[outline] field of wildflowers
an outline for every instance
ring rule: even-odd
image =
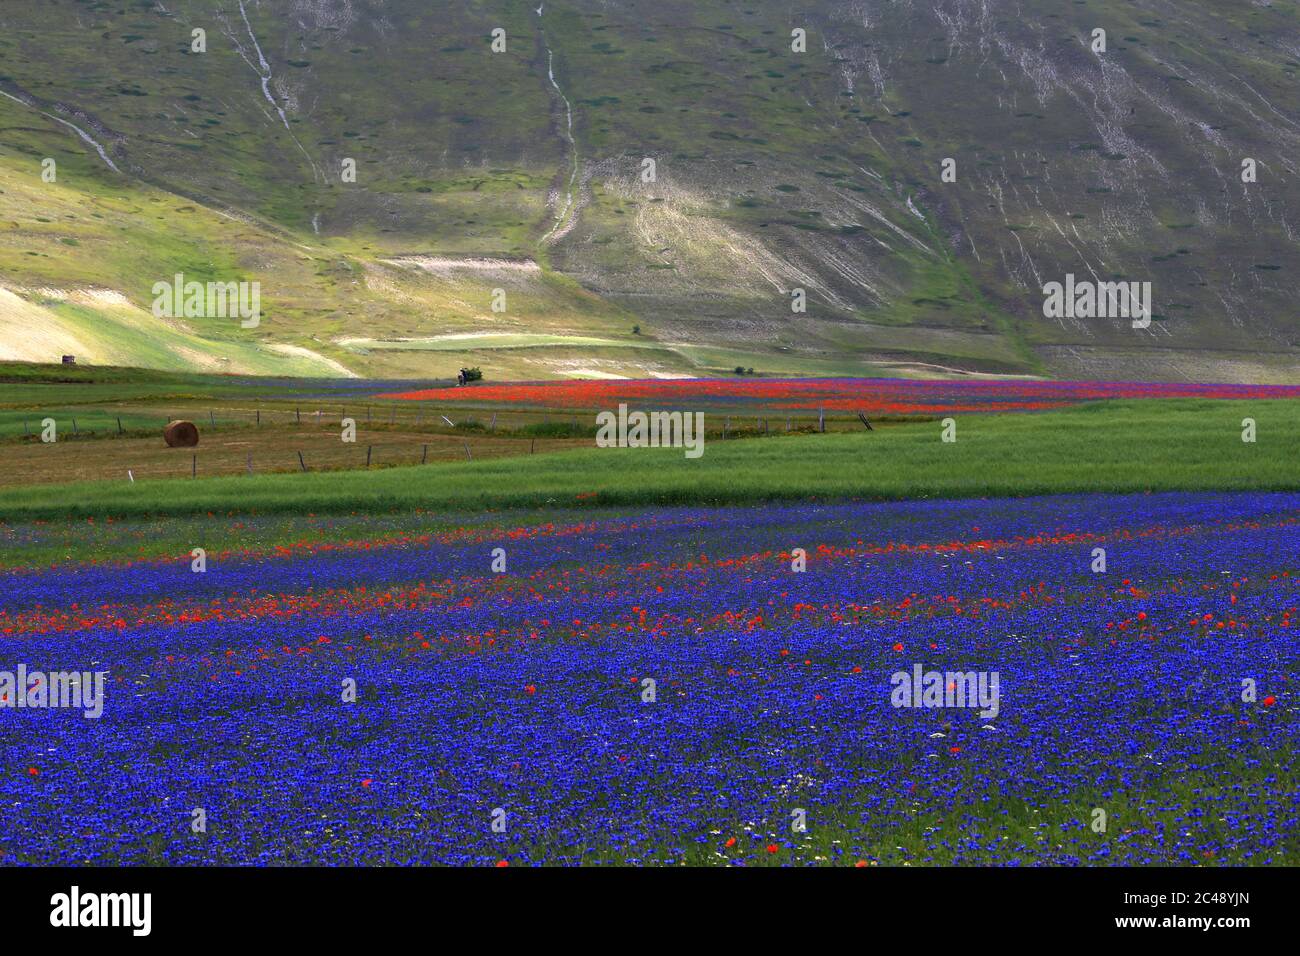
[[[428,529],[421,516],[389,519],[383,539],[223,552],[213,547],[201,573],[188,552],[169,559],[67,563],[4,571],[0,624],[5,657],[34,669],[108,672],[103,717],[67,710],[0,708],[0,863],[467,864],[483,866],[591,863],[760,865],[1300,863],[1300,797],[1295,788],[1300,494],[1168,494],[638,510],[615,516],[557,512],[549,525]],[[916,667],[999,675],[997,716],[966,708],[895,707],[892,676]],[[202,537],[203,517],[169,519]]]
[[[449,401],[562,408],[611,408],[623,401],[666,407],[699,407],[730,408],[740,412],[824,409],[866,413],[876,416],[1050,410],[1087,402],[1126,399],[1293,399],[1300,396],[1300,386],[1142,382],[1105,382],[991,379],[935,380],[835,378],[764,379],[731,378],[666,380],[582,380],[554,382],[488,384],[462,389],[419,389],[385,393],[379,397],[423,401]]]

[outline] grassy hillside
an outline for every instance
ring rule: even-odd
[[[941,0],[882,5],[823,0],[795,10],[771,0],[742,4],[556,2],[431,5],[415,0],[246,0],[104,3],[87,0],[9,0],[0,11],[0,347],[0,358],[40,359],[71,351],[93,361],[243,373],[443,376],[468,363],[498,378],[696,374],[737,364],[776,374],[933,374],[955,369],[1094,377],[1283,380],[1294,378],[1297,204],[1299,22],[1294,0],[1263,5],[1187,0],[988,3]],[[1041,285],[1066,275],[1152,281],[1156,321],[1140,334],[1121,322],[1044,320]],[[149,312],[152,284],[180,272],[196,280],[261,282],[265,317],[256,330],[222,319],[157,320]],[[1242,159],[1257,162],[1258,182],[1240,182]],[[807,290],[807,312],[790,311],[793,289]],[[1107,30],[1106,52],[1090,50],[1093,29]],[[806,31],[806,52],[791,50],[791,30]],[[191,49],[193,30],[205,30],[206,52]],[[43,180],[43,159],[56,161],[57,181]],[[490,49],[494,29],[505,30],[505,51]],[[956,162],[954,183],[939,176],[946,158]]]

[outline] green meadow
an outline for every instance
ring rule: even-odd
[[[955,441],[942,441],[940,421],[897,423],[872,431],[722,439],[710,436],[702,457],[689,461],[680,449],[588,449],[500,459],[357,471],[164,480],[54,483],[0,490],[0,520],[93,516],[132,517],[220,513],[333,514],[414,509],[463,512],[487,509],[732,504],[814,499],[890,499],[1185,490],[1286,490],[1300,487],[1300,421],[1288,401],[1147,400],[1105,402],[1038,414],[956,415]],[[1246,417],[1256,421],[1256,442],[1241,440]]]

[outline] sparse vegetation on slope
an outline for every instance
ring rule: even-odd
[[[948,373],[952,369],[1094,377],[1277,380],[1292,378],[1296,287],[1297,12],[1294,3],[1228,6],[1206,0],[1077,3],[925,1],[880,6],[824,0],[796,13],[769,0],[743,5],[565,1],[534,7],[500,2],[449,6],[394,0],[363,9],[340,0],[183,0],[112,5],[71,0],[11,0],[0,14],[0,286],[0,356],[32,358],[72,347],[95,360],[191,369],[420,376],[478,364],[496,378],[685,374],[754,367],[778,374]],[[1041,316],[1041,284],[1070,274],[1152,281],[1156,305],[1151,329],[1138,334],[1123,321],[1054,321]],[[181,271],[192,279],[261,282],[266,319],[254,330],[211,319],[159,322],[148,314],[151,285]],[[542,339],[526,349],[472,347],[431,355],[425,343],[471,332]],[[1104,54],[1089,47],[1095,28],[1108,31]],[[790,49],[794,29],[807,31],[806,53]],[[1240,181],[1245,159],[1257,164],[1257,182]],[[206,30],[206,52],[191,49],[193,29]],[[57,162],[57,181],[42,180],[44,158]],[[506,49],[492,52],[491,30],[505,30]],[[806,291],[806,312],[791,310],[794,289]]]

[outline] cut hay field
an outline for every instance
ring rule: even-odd
[[[1172,490],[1290,490],[1300,486],[1295,449],[1300,446],[1300,423],[1289,400],[1101,402],[1043,413],[955,416],[955,441],[944,442],[940,420],[891,422],[867,431],[853,419],[841,418],[834,433],[768,434],[734,416],[726,439],[716,427],[707,433],[704,456],[688,460],[681,449],[596,448],[589,437],[542,438],[543,454],[526,430],[547,428],[539,422],[504,436],[447,429],[439,436],[372,430],[354,446],[344,446],[333,431],[317,432],[312,449],[338,446],[336,464],[352,470],[299,472],[292,444],[306,445],[304,435],[281,428],[263,431],[263,440],[289,460],[279,474],[243,474],[243,448],[153,449],[180,478],[129,482],[124,473],[104,481],[59,483],[60,464],[116,446],[111,467],[120,469],[140,444],[113,441],[45,446],[25,441],[21,459],[32,477],[0,489],[0,518],[7,520],[99,515],[199,514],[229,511],[293,514],[418,509],[441,510],[542,508],[576,502],[603,507],[660,504],[742,504],[782,500],[1024,496],[1078,492],[1150,492]],[[422,437],[439,451],[427,464],[360,470],[365,443],[382,434],[382,465],[414,460]],[[1241,441],[1245,418],[1256,421],[1257,441]],[[203,477],[223,464],[242,473],[223,477]],[[492,460],[465,460],[465,444],[474,449]],[[198,454],[199,478],[188,478],[193,454]],[[256,436],[257,429],[245,427],[230,434]]]

